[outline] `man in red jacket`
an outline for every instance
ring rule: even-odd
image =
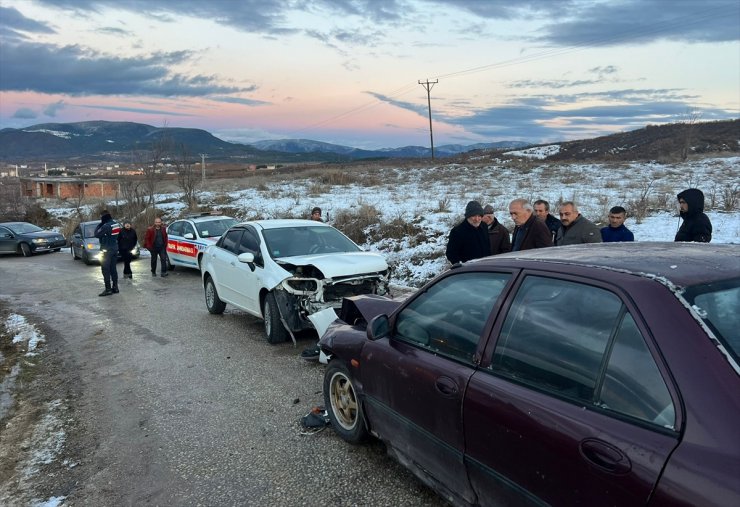
[[[156,276],[157,258],[160,258],[161,274],[162,278],[168,276],[167,269],[167,255],[166,251],[168,239],[167,233],[163,225],[161,218],[156,217],[153,225],[148,228],[145,234],[144,247],[151,252],[151,268],[152,276]]]

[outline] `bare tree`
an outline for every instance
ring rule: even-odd
[[[684,141],[681,150],[680,157],[682,161],[685,161],[688,157],[690,153],[695,125],[701,117],[700,111],[696,109],[687,109],[684,115],[684,119],[681,123],[683,124]]]
[[[163,178],[165,161],[170,158],[172,151],[172,140],[166,130],[166,122],[158,136],[155,138],[148,149],[134,150],[132,157],[142,170],[143,174],[143,186],[148,198],[147,207],[155,207],[155,197],[159,184]]]
[[[18,178],[5,178],[0,181],[0,221],[12,221],[23,220],[29,206],[28,199],[22,196],[20,181]]]
[[[194,164],[189,153],[187,148],[184,144],[180,143],[177,148],[177,154],[174,160],[178,180],[178,184],[183,193],[183,199],[187,204],[190,210],[194,210],[198,206],[196,192],[201,179],[199,173],[194,168]]]
[[[143,181],[129,178],[122,177],[118,179],[121,192],[121,197],[124,202],[121,207],[123,216],[132,220],[143,211],[147,209],[147,196],[144,190]]]

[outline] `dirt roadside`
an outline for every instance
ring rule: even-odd
[[[74,365],[70,364],[52,331],[29,316],[19,316],[0,303],[0,382],[2,386],[0,408],[0,505],[12,506],[43,505],[56,506],[81,479],[78,464],[84,459],[85,451],[91,443],[82,442],[81,422],[74,408],[79,397]],[[19,329],[8,324],[20,318],[26,328],[33,330],[39,339],[35,348],[23,339],[14,341]]]

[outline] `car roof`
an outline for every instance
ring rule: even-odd
[[[672,242],[621,242],[613,243],[588,244],[545,248],[509,253],[470,261],[470,264],[478,264],[526,268],[541,267],[543,263],[596,268],[613,270],[656,279],[681,287],[713,282],[740,277],[740,245]]]
[[[266,220],[258,220],[243,222],[237,225],[253,225],[263,229],[273,229],[295,227],[304,227],[308,226],[323,227],[332,227],[326,223],[305,219],[268,219]]]
[[[29,222],[17,221],[13,221],[15,222],[6,222],[0,223],[0,226],[9,226],[16,225],[25,224],[36,225]]]

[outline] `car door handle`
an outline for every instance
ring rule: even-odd
[[[585,439],[579,444],[580,451],[583,457],[590,463],[600,469],[609,473],[617,475],[623,475],[629,473],[631,469],[631,462],[628,456],[618,448],[610,444],[600,440],[594,439]]]
[[[459,391],[457,384],[454,380],[445,376],[443,376],[436,379],[435,384],[436,389],[445,397],[456,397]]]

